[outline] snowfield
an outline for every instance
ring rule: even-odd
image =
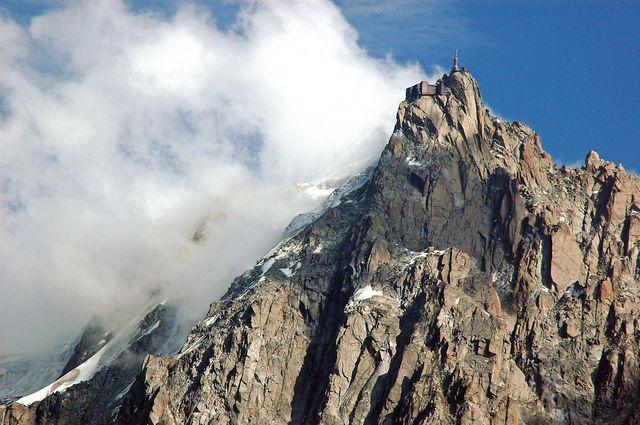
[[[144,317],[159,305],[157,302],[147,307],[134,317],[131,321],[120,327],[112,339],[103,347],[87,360],[58,379],[45,387],[33,393],[18,399],[17,402],[24,405],[29,405],[42,400],[51,394],[63,392],[74,385],[92,378],[98,370],[108,365],[133,343],[152,332],[160,325],[160,320],[145,328],[141,328],[140,324]]]

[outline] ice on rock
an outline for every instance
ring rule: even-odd
[[[24,405],[29,405],[42,400],[51,394],[63,392],[70,387],[84,381],[91,379],[98,370],[109,365],[115,359],[134,342],[149,334],[159,326],[160,321],[157,321],[149,327],[141,329],[140,324],[143,318],[160,304],[153,304],[145,309],[134,317],[131,321],[119,329],[112,339],[97,352],[87,360],[52,383],[41,389],[33,393],[18,399],[17,402]]]
[[[356,301],[360,301],[365,300],[371,298],[375,296],[382,296],[383,292],[381,291],[373,290],[372,286],[370,285],[365,286],[365,287],[358,289],[354,295],[354,300]]]
[[[354,294],[352,298],[347,305],[345,311],[353,307],[362,301],[364,301],[377,296],[382,296],[384,295],[382,291],[374,290],[370,284],[358,289]]]
[[[364,170],[341,186],[326,192],[328,196],[319,211],[315,212],[300,214],[295,217],[287,227],[283,233],[283,240],[293,236],[301,230],[318,219],[328,210],[336,207],[340,205],[342,198],[360,188],[369,181],[373,173],[374,167],[369,167]]]

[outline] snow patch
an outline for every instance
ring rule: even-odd
[[[204,321],[204,326],[210,326],[216,322],[218,318],[218,316],[220,315],[216,314],[215,315],[211,317]]]
[[[342,203],[342,198],[360,188],[369,181],[373,173],[374,167],[368,167],[355,176],[351,178],[339,187],[328,189],[331,185],[326,182],[320,183],[304,183],[297,185],[308,187],[315,186],[319,188],[312,193],[320,194],[323,190],[328,196],[326,200],[317,212],[312,212],[300,214],[295,217],[287,227],[283,233],[283,240],[290,238],[309,225],[314,222],[328,210],[338,206]]]
[[[68,388],[78,383],[91,379],[99,369],[107,366],[134,342],[148,334],[159,326],[160,321],[155,322],[150,328],[141,328],[139,323],[153,310],[160,304],[151,304],[134,317],[130,322],[120,328],[113,338],[97,352],[87,360],[52,383],[41,389],[31,394],[18,399],[17,402],[24,405],[29,405],[42,400],[51,394],[56,393],[63,392]]]
[[[292,220],[283,233],[283,240],[291,237],[298,233],[301,230],[317,220],[320,217],[321,213],[317,212],[313,212],[309,213],[304,213],[296,215]]]
[[[194,342],[187,348],[182,351],[176,358],[177,360],[196,349],[204,339],[206,335],[202,335]]]
[[[299,262],[297,262],[294,266],[293,268],[289,267],[285,268],[280,268],[280,270],[285,276],[289,278],[295,274],[297,270],[301,267],[301,263]]]
[[[323,245],[321,244],[319,244],[314,250],[312,253],[314,254],[318,254],[322,252],[323,248]]]
[[[352,298],[348,303],[345,309],[346,310],[350,309],[356,305],[360,302],[371,298],[377,296],[383,296],[383,292],[374,290],[370,284],[366,286],[358,289],[354,294]]]
[[[322,213],[329,209],[333,208],[340,205],[342,198],[365,185],[373,175],[374,167],[368,167],[359,174],[349,180],[343,185],[333,191],[323,206]]]
[[[417,252],[419,253],[412,252],[412,255],[409,260],[409,264],[407,265],[411,265],[414,264],[417,260],[421,258],[425,258],[427,256],[427,252]]]
[[[304,193],[313,199],[317,199],[324,198],[328,197],[335,189],[335,187],[328,187],[324,184],[306,183],[297,183],[296,186],[297,190]]]
[[[259,261],[256,267],[260,267],[260,275],[258,278],[258,282],[262,282],[266,279],[265,276],[276,262],[278,260],[289,257],[289,256],[298,254],[302,248],[302,244],[290,240],[283,241],[276,245],[263,259]],[[287,269],[279,269],[286,274]],[[295,270],[291,270],[292,273]]]
[[[270,269],[272,267],[276,260],[275,258],[271,258],[261,265],[261,277],[265,275]]]
[[[410,156],[405,159],[407,165],[412,166],[418,166],[422,165],[420,161],[418,161],[415,157],[411,156]]]
[[[382,296],[384,292],[373,290],[372,285],[368,285],[364,287],[359,289],[358,289],[354,295],[354,300],[356,301],[360,301],[364,300],[369,299],[375,296]]]
[[[419,259],[427,257],[429,255],[439,256],[443,255],[445,251],[443,250],[434,250],[430,248],[429,250],[417,252],[411,251],[409,251],[409,257],[408,262],[405,267],[408,267],[412,265]]]
[[[294,271],[287,267],[288,268],[280,268],[280,271],[287,277],[291,277],[294,273]]]
[[[106,345],[86,361],[57,380],[33,394],[28,395],[17,400],[18,404],[29,405],[42,400],[51,394],[64,391],[68,388],[80,382],[85,381],[91,378],[99,368],[101,359],[105,354],[109,345]]]
[[[148,335],[156,329],[160,325],[161,321],[162,320],[157,320],[150,328],[146,329],[136,337],[135,341],[137,341]]]

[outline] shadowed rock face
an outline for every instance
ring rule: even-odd
[[[124,396],[138,374],[145,355],[149,353],[165,354],[176,328],[174,307],[158,304],[149,307],[128,325],[123,327],[129,337],[122,341],[122,326],[107,331],[98,320],[92,320],[85,329],[63,371],[52,390],[66,381],[76,379],[84,362],[91,362],[91,358],[99,352],[104,352],[100,359],[112,359],[95,373],[91,379],[74,385],[61,392],[53,392],[42,400],[26,405],[15,402],[6,406],[0,405],[0,416],[3,424],[104,424],[113,423]],[[110,343],[122,345],[121,349],[111,348]]]
[[[223,299],[212,304],[206,318],[196,324],[181,352],[171,357],[148,356],[113,420],[122,424],[320,423],[324,424],[403,423],[465,424],[638,423],[638,354],[639,310],[640,179],[590,153],[583,169],[556,168],[533,131],[520,123],[503,123],[492,117],[484,106],[475,80],[465,71],[444,78],[447,95],[422,97],[399,105],[395,130],[368,182],[346,196],[310,224],[272,250],[255,267],[236,279]]]

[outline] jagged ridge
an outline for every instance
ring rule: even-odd
[[[175,357],[146,357],[142,371],[124,398],[117,423],[464,423],[497,424],[534,423],[635,423],[638,419],[638,295],[640,223],[640,179],[590,153],[583,169],[556,168],[534,131],[519,123],[501,123],[484,107],[476,81],[464,70],[445,77],[446,95],[420,97],[400,104],[395,130],[368,183],[352,192],[234,281],[228,293],[211,307],[205,319],[195,325],[184,347]]]

